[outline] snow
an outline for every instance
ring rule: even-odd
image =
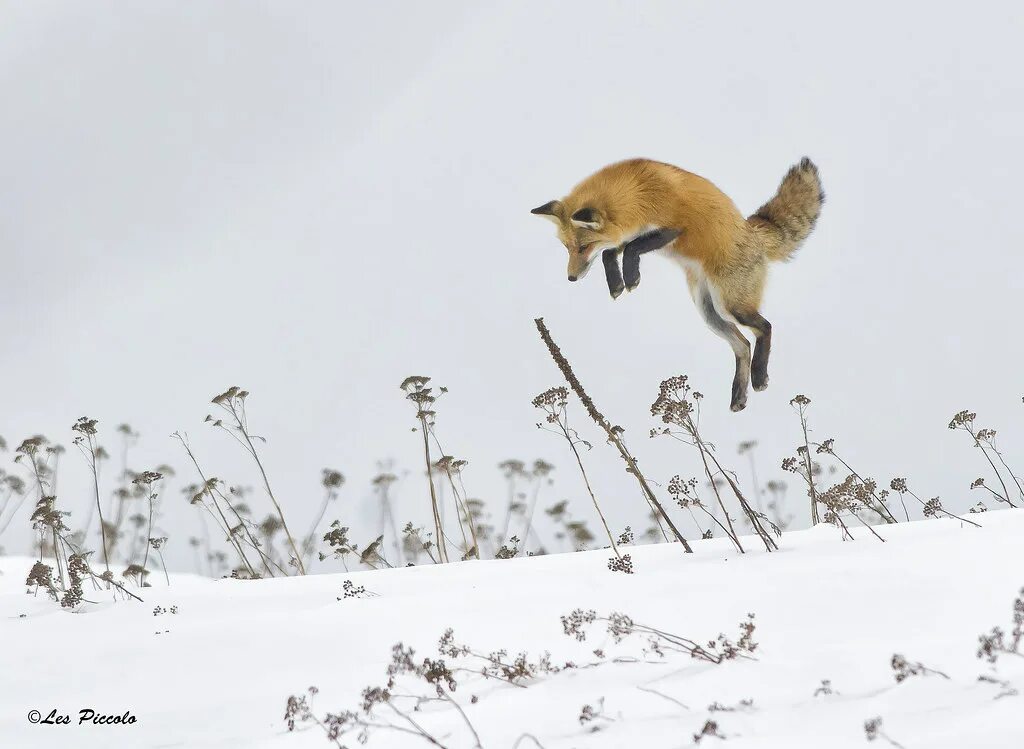
[[[511,747],[526,732],[547,749],[577,747],[687,747],[710,717],[724,738],[705,737],[699,744],[733,749],[865,746],[864,721],[881,715],[883,734],[907,749],[1024,746],[1024,695],[1000,697],[1001,687],[977,677],[990,674],[1024,691],[1024,658],[1006,654],[994,666],[976,656],[978,636],[996,626],[1010,630],[1013,602],[1024,583],[1021,549],[1024,510],[972,514],[980,529],[946,519],[877,527],[885,544],[855,528],[856,541],[844,541],[831,525],[784,534],[781,552],[736,554],[724,540],[697,541],[691,556],[672,543],[629,548],[636,574],[610,573],[607,551],[258,581],[212,580],[180,574],[140,592],[145,604],[89,596],[99,601],[68,613],[41,595],[26,595],[23,581],[33,559],[0,558],[0,705],[0,747],[327,747],[321,729],[301,723],[289,733],[282,718],[287,697],[316,684],[315,713],[358,707],[363,687],[383,685],[393,645],[401,641],[422,656],[436,656],[438,637],[451,626],[457,641],[484,653],[501,648],[536,656],[550,650],[554,663],[602,664],[539,677],[521,688],[463,673],[454,695],[488,749]],[[636,621],[703,642],[722,633],[734,638],[748,612],[756,614],[755,657],[711,664],[676,653],[644,653],[644,638],[635,635],[615,644],[598,622],[582,644],[565,634],[559,617],[577,608],[626,613]],[[429,703],[415,720],[447,747],[473,747],[473,739],[450,705]],[[917,675],[897,685],[889,661],[895,652],[949,676]],[[137,718],[131,725],[76,725],[82,708]],[[370,747],[427,746],[419,737],[380,730],[370,738]],[[70,725],[32,725],[28,712],[71,714]],[[608,719],[580,725],[582,705],[600,706]],[[345,579],[377,595],[339,600]],[[752,707],[711,713],[709,704],[735,705],[752,699]],[[835,693],[814,695],[826,678]]]

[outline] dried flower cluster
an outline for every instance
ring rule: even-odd
[[[924,675],[937,675],[949,680],[948,675],[933,669],[928,668],[919,662],[910,662],[902,654],[894,654],[891,659],[890,664],[893,670],[895,679],[898,684],[913,676]]]
[[[1000,627],[995,627],[987,634],[983,634],[978,637],[979,644],[977,652],[977,658],[983,658],[991,664],[995,664],[1001,655],[1012,655],[1024,657],[1021,646],[1024,641],[1024,589],[1023,587],[1013,602],[1012,613],[1012,628],[1008,634]]]
[[[694,658],[717,664],[738,658],[751,658],[758,646],[753,638],[755,627],[753,614],[748,614],[748,618],[740,623],[740,637],[734,641],[722,634],[715,639],[702,644],[687,638],[637,622],[625,614],[614,612],[602,618],[593,610],[575,609],[561,618],[564,633],[581,643],[586,640],[588,627],[596,622],[605,622],[607,632],[616,644],[636,633],[646,638],[648,650],[662,657],[666,651],[682,652]]]
[[[997,448],[995,440],[997,434],[996,430],[975,426],[976,414],[965,409],[953,415],[948,425],[949,430],[963,431],[971,437],[973,446],[979,450],[999,483],[1001,491],[990,488],[981,477],[977,479],[971,484],[971,489],[983,489],[993,496],[996,501],[1015,508],[1019,505],[1012,501],[1004,473],[1009,476],[1015,486],[1018,499],[1024,503],[1024,486],[1007,464],[1001,451]],[[1000,465],[996,466],[996,460]]]

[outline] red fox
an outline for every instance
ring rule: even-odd
[[[745,408],[749,383],[758,391],[767,388],[772,326],[759,312],[769,260],[789,260],[815,226],[825,197],[816,166],[806,157],[788,171],[773,198],[745,220],[731,199],[707,179],[668,164],[640,158],[613,164],[588,177],[561,200],[553,200],[531,211],[552,220],[558,226],[558,237],[568,250],[568,281],[580,280],[601,253],[612,299],[640,284],[639,255],[660,249],[683,265],[691,295],[709,328],[729,343],[736,357],[731,399],[733,412]],[[756,342],[751,360],[751,346],[736,324],[752,329]]]

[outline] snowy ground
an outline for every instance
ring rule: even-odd
[[[23,583],[30,559],[0,558],[0,747],[327,747],[322,731],[308,724],[289,734],[282,719],[287,697],[317,685],[316,713],[358,706],[363,687],[383,684],[392,646],[399,641],[416,648],[418,657],[436,655],[438,636],[452,626],[457,640],[478,650],[551,651],[553,662],[599,663],[592,650],[604,649],[603,665],[540,677],[522,688],[461,673],[455,695],[487,749],[507,749],[528,732],[546,749],[577,747],[687,747],[710,717],[724,738],[704,737],[699,746],[837,749],[866,745],[864,720],[881,715],[883,734],[907,749],[1024,747],[1024,657],[1005,655],[995,667],[976,657],[978,636],[996,626],[1011,629],[1013,601],[1024,584],[1024,510],[974,514],[984,528],[961,527],[956,521],[932,520],[881,528],[884,545],[860,529],[856,542],[842,542],[832,526],[785,534],[781,553],[736,555],[722,540],[698,542],[691,557],[674,544],[630,548],[636,570],[633,576],[608,571],[606,552],[249,582],[177,576],[141,593],[146,603],[101,603],[69,614],[41,596],[26,595]],[[582,645],[563,633],[560,616],[577,607],[624,612],[640,622],[703,642],[723,632],[734,637],[747,612],[756,613],[756,658],[711,665],[673,652],[659,659],[638,635],[615,644],[598,623]],[[475,745],[454,707],[430,702],[414,715],[417,723],[451,749]],[[897,685],[889,661],[895,652],[950,676],[917,675]],[[77,725],[82,708],[137,718],[132,725]],[[378,730],[369,746],[428,746],[424,740],[408,734]],[[54,711],[72,716],[70,725],[32,724],[27,715]],[[377,596],[339,600],[346,578]],[[996,698],[1004,689],[978,676],[1006,679],[1023,694]],[[605,717],[580,725],[582,705],[601,706]],[[734,707],[749,699],[753,706],[711,713],[711,703]],[[834,693],[814,695],[826,678]]]

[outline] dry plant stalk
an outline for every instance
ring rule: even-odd
[[[508,487],[508,493],[507,508],[503,528],[497,539],[499,545],[508,539],[513,514],[518,508],[524,506],[518,501],[519,493],[517,483],[518,479],[528,479],[529,475],[526,470],[525,463],[517,459],[508,459],[499,464]]]
[[[800,418],[803,443],[797,447],[797,455],[783,459],[782,468],[801,477],[808,486],[808,494],[812,499],[812,507],[816,509],[819,504],[825,508],[825,513],[819,520],[836,526],[842,529],[844,539],[854,539],[842,517],[842,513],[847,513],[855,519],[880,541],[886,542],[859,513],[870,511],[887,524],[896,524],[898,520],[886,504],[891,490],[879,488],[876,479],[859,474],[850,464],[835,451],[835,439],[829,438],[821,442],[809,442],[807,411],[811,400],[804,395],[797,395],[789,402]],[[810,446],[816,447],[815,455],[829,455],[849,473],[844,480],[820,491],[816,487],[814,477],[820,470],[820,466],[813,462]],[[937,510],[932,506],[929,510],[933,515]],[[909,517],[904,503],[905,514]]]
[[[826,509],[822,522],[836,525],[842,528],[845,539],[853,540],[853,536],[842,519],[842,513],[845,512],[855,519],[880,541],[885,543],[885,539],[876,532],[873,527],[860,516],[859,512],[870,506],[867,500],[870,496],[869,489],[852,474],[844,480],[835,484],[819,494],[819,500]],[[790,457],[789,461],[796,460]]]
[[[436,432],[436,410],[426,421],[427,428],[441,456],[434,464],[434,468],[444,472],[452,491],[458,523],[463,540],[463,561],[472,558],[480,559],[480,547],[475,529],[466,502],[466,491],[461,472],[468,464],[467,460],[458,459],[446,452]],[[439,507],[441,511],[442,528],[443,530],[443,485]],[[440,395],[447,393],[447,388],[439,388]],[[469,536],[466,532],[466,525],[469,525]],[[436,396],[431,404],[436,403]],[[455,483],[458,476],[458,485]]]
[[[108,570],[101,574],[95,573],[88,564],[88,558],[92,552],[85,551],[68,537],[69,529],[64,520],[70,513],[56,508],[56,496],[46,493],[54,490],[44,482],[44,472],[49,470],[48,466],[37,458],[38,451],[46,441],[43,437],[38,436],[24,440],[17,450],[16,462],[20,462],[23,457],[31,461],[33,475],[37,483],[40,497],[30,519],[34,529],[40,532],[40,558],[33,566],[26,579],[26,585],[35,585],[46,590],[49,595],[64,608],[73,609],[85,600],[82,584],[88,577],[99,590],[101,580],[108,587],[112,586],[128,597],[141,601],[142,599],[114,580],[112,573]],[[48,532],[52,537],[53,556],[57,566],[57,580],[53,579],[53,569],[43,562],[44,541]]]
[[[801,453],[804,462],[805,480],[808,486],[808,491],[811,501],[811,515],[812,527],[820,522],[817,505],[818,499],[814,480],[808,433],[808,424],[806,416],[806,408],[811,402],[809,398],[801,394],[794,397],[790,402],[797,412],[800,420],[804,443]]]
[[[587,393],[573,371],[570,364],[553,340],[549,331],[542,318],[535,318],[535,324],[554,361],[569,385],[579,398],[593,421],[604,430],[610,443],[614,445],[627,465],[627,472],[635,477],[647,502],[656,510],[669,527],[675,537],[682,545],[686,553],[692,553],[692,549],[687,541],[677,528],[651,489],[638,467],[634,458],[621,439],[619,433],[597,409],[593,401]]]
[[[651,407],[652,415],[660,417],[663,422],[669,426],[651,431],[651,436],[669,436],[696,448],[701,458],[706,477],[724,514],[728,527],[727,532],[740,554],[744,551],[718,488],[716,477],[721,476],[734,494],[749,522],[769,552],[778,550],[778,545],[761,521],[767,517],[753,510],[731,474],[722,466],[715,454],[713,446],[704,439],[699,430],[699,403],[703,396],[689,385],[687,376],[679,375],[663,381],[660,386],[658,397]],[[679,430],[672,429],[672,425],[677,426]]]
[[[646,639],[648,650],[662,657],[666,651],[680,652],[692,658],[718,665],[728,660],[741,659],[756,660],[754,653],[759,647],[753,636],[756,628],[754,613],[749,613],[739,624],[740,635],[735,641],[721,633],[714,639],[707,639],[702,643],[683,636],[635,621],[632,617],[620,612],[612,612],[606,616],[599,616],[596,611],[577,608],[561,618],[564,633],[579,642],[587,641],[589,626],[598,621],[606,625],[606,632],[616,644],[636,634]]]
[[[925,517],[934,517],[940,514],[969,524],[977,528],[981,527],[978,523],[949,512],[943,508],[937,496],[926,502],[910,489],[906,478],[898,477],[892,479],[890,483],[891,490],[897,492],[901,500],[908,522],[909,516],[903,496],[907,493],[923,506],[923,513]]]
[[[696,507],[706,514],[709,519],[731,538],[730,530],[707,508],[701,499],[697,489],[698,481],[694,476],[684,481],[678,473],[670,479],[667,489],[669,493],[680,507],[687,510],[695,524],[701,532],[703,539],[708,539],[713,537],[711,529],[705,531],[691,509]]]
[[[435,467],[444,472],[450,485],[456,506],[456,513],[465,549],[462,557],[464,561],[471,558],[480,558],[480,548],[475,528],[465,501],[465,489],[461,475],[463,469],[469,462],[450,455],[444,454],[435,462]],[[445,452],[432,427],[431,432],[439,451]],[[456,483],[456,476],[462,488],[461,493]],[[469,525],[469,536],[466,535],[466,525]]]
[[[329,504],[337,499],[339,490],[345,484],[345,477],[341,472],[333,469],[323,468],[321,484],[325,491],[323,499],[317,515],[309,531],[303,541],[303,551],[307,562],[311,561],[316,548],[316,531],[323,519]]]
[[[420,430],[423,438],[424,456],[428,480],[432,513],[434,521],[439,559],[442,563],[448,562],[447,548],[447,542],[442,525],[439,505],[435,487],[430,452],[428,420],[432,420],[436,414],[431,408],[436,399],[432,394],[432,388],[425,387],[431,378],[422,376],[409,376],[401,383],[400,388],[407,393],[407,397],[416,407],[416,417],[420,424]]]
[[[1024,652],[1021,652],[1021,646],[1024,641],[1024,588],[1022,588],[1013,603],[1012,628],[1008,634],[1000,627],[993,627],[988,634],[983,634],[978,636],[979,646],[977,652],[977,658],[983,658],[994,665],[1001,655],[1013,655],[1024,659]]]
[[[423,433],[428,475],[431,490],[432,508],[436,508],[435,522],[442,541],[441,548],[448,539],[444,534],[444,488],[441,484],[439,498],[434,483],[434,469],[445,474],[452,491],[457,520],[463,541],[462,561],[480,557],[480,547],[466,502],[466,493],[461,473],[469,461],[458,459],[446,453],[436,432],[436,412],[433,407],[439,397],[447,392],[447,388],[441,387],[437,396],[432,395],[432,389],[425,386],[429,379],[425,377],[408,377],[402,384],[402,389],[407,391],[407,397],[417,405],[417,414]],[[431,464],[428,436],[432,437],[441,457]],[[447,548],[443,548],[444,561],[448,561]],[[465,531],[468,523],[469,534]],[[410,393],[408,387],[414,388]]]
[[[590,447],[590,445],[580,438],[577,432],[569,426],[566,412],[568,393],[566,387],[554,387],[545,391],[533,399],[532,405],[546,413],[546,423],[557,426],[557,430],[548,430],[562,435],[569,445],[576,460],[585,484],[586,488],[608,537],[612,550],[617,558],[622,559],[615,540],[597,500],[584,467],[577,446],[580,442]],[[538,428],[546,428],[541,424],[537,424]]]
[[[980,449],[1000,484],[1002,490],[1002,494],[992,489],[986,485],[983,478],[976,479],[971,486],[972,490],[979,488],[985,489],[992,494],[997,502],[1005,503],[1011,507],[1018,507],[1009,498],[1009,492],[1003,476],[992,459],[990,453],[995,454],[1004,468],[1008,472],[1015,483],[1022,498],[1024,498],[1024,489],[1017,477],[1006,463],[995,444],[996,430],[985,428],[980,428],[975,426],[976,413],[963,410],[954,415],[948,425],[949,430],[962,430],[969,434],[976,448]]]
[[[149,544],[156,552],[160,560],[161,565],[165,574],[165,581],[169,587],[169,576],[168,571],[162,552],[162,548],[169,539],[165,536],[161,537],[149,538]]]
[[[237,537],[244,533],[249,545],[257,552],[267,572],[273,577],[274,573],[270,566],[272,562],[283,575],[288,575],[286,571],[264,553],[257,539],[253,536],[248,524],[235,507],[219,488],[220,480],[215,477],[207,478],[190,447],[186,435],[176,432],[171,436],[180,441],[202,481],[202,485],[198,487],[189,487],[196,489],[190,498],[190,503],[200,507],[208,512],[235,550],[251,576],[258,577],[254,567],[249,561],[242,547],[242,541]],[[232,526],[217,500],[218,495],[236,519],[237,524]],[[208,498],[218,515],[205,503],[204,498]],[[206,542],[209,556],[210,543],[207,537]],[[205,535],[206,531],[204,523],[203,528]]]
[[[239,443],[253,459],[259,471],[265,489],[274,507],[290,545],[295,562],[300,574],[306,574],[302,556],[289,529],[280,505],[271,487],[265,469],[253,442],[254,437],[249,430],[245,403],[250,392],[233,386],[224,392],[214,397],[211,402],[221,408],[231,419],[231,426],[225,426],[222,420],[207,416],[206,421],[212,422],[213,426],[221,428]],[[256,439],[265,440],[257,435]]]
[[[750,467],[755,503],[759,512],[763,512],[762,499],[763,491],[758,476],[756,466],[755,451],[758,445],[757,440],[746,440],[739,443],[737,447],[737,451],[739,455],[747,455]]]
[[[65,577],[64,571],[67,566],[67,554],[58,541],[62,531],[68,530],[62,519],[67,513],[56,509],[56,497],[44,482],[44,474],[47,470],[47,464],[37,456],[47,440],[40,435],[24,440],[16,450],[17,456],[14,462],[21,462],[25,457],[29,461],[36,484],[39,497],[34,511],[30,519],[35,530],[39,531],[39,547],[40,565],[43,558],[47,531],[51,534],[53,552],[61,588],[65,589],[64,581]]]
[[[99,449],[96,443],[97,426],[98,420],[81,416],[71,428],[80,435],[73,440],[86,459],[89,466],[93,481],[94,497],[100,522],[101,539],[105,569],[109,574],[109,556],[104,519],[102,513],[98,482]]]
[[[872,742],[880,739],[897,749],[905,749],[902,745],[886,735],[882,729],[883,719],[879,716],[865,721],[864,726],[866,740]]]
[[[531,534],[540,546],[541,545],[539,537],[532,523],[535,513],[541,487],[555,467],[540,458],[534,461],[532,470],[529,475],[533,485],[532,493],[525,509],[525,525],[523,534],[524,546],[528,543]]]
[[[394,540],[395,559],[400,563],[404,564],[401,538],[398,531],[390,497],[390,487],[399,479],[396,475],[385,470],[372,479],[373,490],[380,502],[381,508],[381,527],[383,535],[390,527]]]
[[[7,474],[0,468],[0,489],[6,490],[0,505],[0,518],[2,518],[8,507],[12,498],[17,494],[18,500],[14,505],[10,515],[0,525],[0,536],[6,530],[15,514],[17,513],[25,499],[25,485],[23,480],[19,476]],[[5,444],[0,440],[0,446]]]
[[[857,473],[834,449],[834,438],[829,438],[820,443],[814,443],[817,454],[826,454],[832,456],[848,470],[850,475],[860,484],[862,498],[861,503],[864,508],[875,513],[886,523],[893,524],[898,522],[884,501],[890,493],[886,490],[877,491],[877,482],[870,477],[866,478]],[[868,499],[875,500],[873,505]]]
[[[150,539],[152,539],[152,529],[154,510],[154,504],[158,495],[154,485],[163,479],[163,475],[159,472],[147,470],[140,474],[133,480],[133,484],[140,486],[145,487],[148,497],[148,517],[147,530],[145,534],[146,543],[142,566],[143,574],[149,573],[147,569],[150,544]]]

